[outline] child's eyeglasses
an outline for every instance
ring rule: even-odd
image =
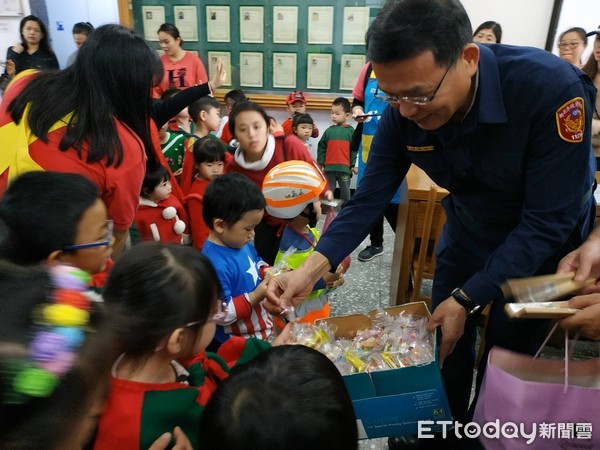
[[[80,244],[72,245],[63,247],[62,250],[68,251],[84,249],[99,247],[105,246],[109,246],[112,240],[114,228],[113,220],[107,220],[107,231],[105,236],[103,240],[96,242],[92,243]]]

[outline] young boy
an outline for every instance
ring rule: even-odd
[[[212,97],[206,96],[192,103],[188,108],[190,116],[195,125],[195,131],[193,137],[187,140],[182,173],[179,185],[184,195],[188,194],[192,184],[195,170],[195,164],[193,156],[193,145],[199,139],[208,136],[224,148],[226,152],[226,147],[222,143],[213,133],[218,130],[221,119],[221,106],[219,102]]]
[[[0,241],[0,258],[22,265],[34,265],[45,261],[68,264],[93,274],[98,274],[98,280],[105,279],[103,272],[112,264],[110,257],[114,240],[112,236],[112,222],[108,220],[106,206],[100,198],[97,187],[83,175],[48,171],[31,171],[21,175],[11,182],[0,203],[0,220],[3,224],[3,235]],[[93,285],[100,288],[99,281]]]
[[[305,114],[306,112],[306,100],[303,93],[300,91],[294,91],[289,93],[286,99],[286,103],[290,118],[284,121],[282,125],[285,135],[289,135],[293,134],[293,118],[296,113]],[[312,133],[310,137],[315,138],[319,136],[319,131],[316,125],[317,124],[313,124],[313,129]]]
[[[203,216],[203,199],[208,184],[217,176],[223,173],[225,157],[225,153],[222,146],[211,137],[205,136],[193,144],[193,153],[195,164],[196,173],[188,195],[184,199],[188,214],[191,229],[192,243],[194,248],[201,250],[209,234],[210,230],[204,221]]]
[[[275,265],[284,258],[288,266],[293,270],[297,269],[313,251],[319,239],[319,233],[315,227],[321,216],[321,207],[319,198],[327,188],[326,182],[321,172],[311,164],[300,161],[289,161],[277,165],[269,172],[263,184],[262,191],[267,204],[266,211],[273,216],[285,219],[285,224],[282,233],[278,252],[275,259]],[[294,316],[302,321],[311,323],[318,319],[329,317],[330,313],[330,307],[325,290],[326,287],[336,287],[343,284],[344,267],[340,264],[335,274],[329,273],[315,284],[314,289],[302,303],[295,308]],[[290,256],[285,254],[290,248],[296,249]],[[274,318],[278,327],[283,324],[278,322],[278,318]]]
[[[213,264],[221,282],[223,298],[227,305],[225,318],[217,321],[218,325],[215,340],[223,344],[230,336],[255,337],[265,340],[272,334],[273,320],[262,304],[267,288],[267,280],[262,280],[261,275],[268,266],[257,254],[252,242],[255,227],[261,222],[266,204],[260,189],[245,176],[237,173],[230,173],[217,177],[210,183],[205,192],[203,206],[203,219],[210,229],[209,237],[201,251]]]
[[[142,240],[147,241],[159,241],[164,243],[189,244],[189,235],[185,233],[187,226],[187,214],[178,199],[171,193],[172,189],[169,174],[166,168],[158,165],[158,168],[147,172],[143,182],[138,211],[135,216],[134,222]]]
[[[222,119],[218,131],[214,134],[221,139],[221,140],[226,146],[230,146],[233,136],[228,126],[229,119],[229,115],[236,103],[247,100],[247,98],[242,90],[235,89],[226,93],[224,97],[226,104],[227,114]]]
[[[339,186],[342,206],[350,199],[350,180],[353,173],[357,174],[357,168],[355,167],[357,152],[350,149],[350,145],[354,129],[349,125],[346,122],[351,112],[351,107],[349,102],[346,98],[339,97],[332,102],[331,119],[334,125],[330,126],[325,132],[319,142],[317,160],[323,169],[330,187],[335,191],[336,181]]]

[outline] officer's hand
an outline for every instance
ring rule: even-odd
[[[442,338],[439,350],[439,358],[441,368],[446,357],[451,354],[454,349],[457,342],[463,333],[467,315],[465,308],[458,303],[453,297],[449,297],[439,305],[434,311],[429,321],[428,327],[429,331],[433,331],[436,327],[441,327]]]
[[[267,311],[273,315],[279,315],[289,306],[296,306],[305,299],[312,290],[314,284],[308,277],[304,276],[303,271],[299,269],[292,271],[283,273],[269,280],[265,298],[263,305]]]
[[[581,309],[581,311],[560,321],[560,326],[569,330],[574,330],[586,337],[595,340],[600,340],[600,294],[593,294],[574,297],[569,301],[569,307],[574,308]]]

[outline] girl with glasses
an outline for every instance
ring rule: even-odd
[[[103,296],[116,317],[114,324],[121,355],[112,367],[111,390],[99,423],[95,449],[134,448],[147,448],[162,435],[180,426],[194,448],[198,448],[201,438],[198,434],[200,420],[205,406],[221,380],[228,377],[230,364],[247,361],[269,347],[268,343],[255,339],[233,338],[221,347],[219,355],[204,351],[212,340],[216,329],[216,321],[226,313],[219,299],[221,288],[216,272],[206,257],[191,247],[174,244],[144,243],[130,249],[116,262],[109,276]],[[285,339],[283,334],[275,344]]]

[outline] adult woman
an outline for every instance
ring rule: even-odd
[[[309,162],[313,161],[312,157],[302,142],[293,136],[284,137],[282,136],[276,137],[269,131],[270,118],[262,107],[250,101],[243,101],[236,104],[231,112],[228,125],[232,134],[240,144],[233,158],[226,163],[225,172],[236,172],[245,175],[261,188],[264,178],[271,168],[282,162],[289,160],[303,160]],[[273,265],[279,246],[279,239],[278,232],[284,220],[265,214],[262,221],[255,229],[254,244],[259,255],[269,264]]]
[[[600,89],[600,34],[598,34],[598,30],[595,31],[588,34],[591,35],[595,35],[592,54],[589,57],[586,63],[581,69],[588,74],[593,81],[597,89]],[[597,171],[600,167],[600,117],[599,113],[600,109],[600,100],[597,95],[592,122],[592,146],[597,163]]]
[[[20,23],[21,42],[9,47],[7,52],[5,78],[9,80],[17,74],[26,69],[58,69],[59,67],[57,59],[49,44],[49,41],[45,25],[40,19],[32,15],[23,18]]]
[[[499,23],[492,21],[487,21],[479,25],[473,34],[473,41],[480,43],[500,43],[502,36],[502,29]]]
[[[557,45],[559,49],[559,57],[578,67],[582,68],[582,63],[581,58],[584,51],[587,46],[587,39],[586,32],[583,28],[577,27],[572,27],[560,34]]]
[[[176,26],[170,23],[163,23],[158,30],[158,36],[160,45],[165,54],[160,57],[164,68],[164,73],[162,82],[154,88],[154,98],[160,98],[163,92],[170,88],[176,88],[180,89],[198,84],[205,83],[208,81],[207,73],[202,62],[199,57],[192,53],[184,50],[181,46],[182,42],[179,31]]]
[[[73,66],[60,72],[24,72],[18,75],[8,87],[0,108],[0,119],[4,125],[0,129],[0,139],[3,143],[3,151],[0,157],[0,193],[4,191],[9,180],[27,170],[49,170],[80,173],[95,183],[114,223],[115,249],[119,253],[123,247],[139,201],[139,193],[147,164],[156,165],[148,118],[154,113],[150,94],[155,80],[161,76],[161,65],[153,49],[135,32],[119,25],[105,25],[96,30],[81,49]]]

